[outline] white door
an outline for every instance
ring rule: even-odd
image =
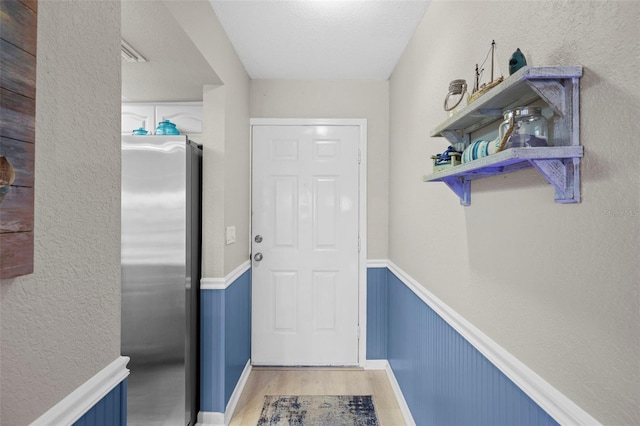
[[[359,192],[359,126],[316,125],[310,126],[253,126],[252,232],[252,362],[256,365],[354,365],[358,364]]]

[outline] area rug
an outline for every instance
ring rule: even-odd
[[[379,426],[371,395],[360,396],[340,395],[342,396],[327,395],[275,396],[271,395],[266,395],[262,411],[257,426]]]

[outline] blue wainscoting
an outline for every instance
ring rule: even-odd
[[[106,395],[95,405],[72,425],[77,426],[127,426],[127,380],[125,379]]]
[[[224,413],[226,406],[247,362],[250,358],[251,322],[251,271],[247,270],[225,289],[215,290],[206,289],[201,291],[201,392],[200,411]]]
[[[388,318],[387,314],[388,310],[388,298],[387,285],[389,270],[386,267],[382,268],[367,268],[367,325],[366,352],[368,360],[383,360],[388,358],[387,353],[387,334]]]
[[[432,425],[557,425],[558,423],[435,312],[394,274],[386,268],[369,269],[367,327],[367,359],[378,359],[386,354],[388,360],[416,424],[421,426]],[[386,341],[386,349],[381,347]]]
[[[226,319],[225,325],[225,408],[251,355],[251,273],[249,269],[230,286],[226,289],[225,306]]]

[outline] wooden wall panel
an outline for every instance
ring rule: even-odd
[[[34,191],[32,187],[14,187],[7,195],[2,204],[2,208],[0,211],[0,233],[19,232],[27,232],[33,230],[33,215]]]
[[[0,39],[0,86],[8,90],[25,96],[31,99],[35,99],[35,82],[33,78],[35,74],[36,64],[36,57],[8,42]]]
[[[34,12],[37,12],[38,8],[38,0],[17,0],[21,3]]]
[[[1,21],[0,30],[0,38],[19,47],[34,56],[36,55],[37,27],[37,16],[36,12],[37,8],[28,3],[35,3],[37,6],[37,2],[26,2],[11,0],[0,1],[0,17]]]
[[[0,198],[0,279],[10,278],[33,272],[34,242],[34,179],[36,84],[37,0],[1,0],[0,5],[0,152],[3,168],[1,174],[0,185],[11,185],[1,188],[4,196]],[[12,182],[8,177],[12,174],[3,169],[9,164],[15,173],[15,178]]]
[[[35,146],[33,143],[6,138],[0,136],[0,154],[11,159],[11,163],[15,169],[15,177],[14,186],[21,186],[34,187],[34,162]]]
[[[0,233],[0,270],[2,274],[1,278],[8,278],[33,273],[33,231],[29,232],[5,233]]]
[[[35,99],[31,99],[11,91],[5,90],[3,87],[0,91],[0,136],[30,142],[35,142]]]

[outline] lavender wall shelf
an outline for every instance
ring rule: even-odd
[[[570,67],[525,67],[508,77],[500,84],[443,122],[430,132],[432,137],[444,137],[452,144],[469,144],[472,132],[495,123],[502,118],[502,111],[516,107],[528,105],[540,99],[548,105],[553,113],[551,130],[553,147],[514,148],[422,177],[424,182],[443,182],[459,196],[461,205],[471,205],[471,180],[512,172],[532,167],[538,170],[556,190],[555,201],[559,203],[580,203],[580,160],[583,155],[583,148],[580,144],[579,135],[579,80],[582,75],[582,67],[572,66]]]

